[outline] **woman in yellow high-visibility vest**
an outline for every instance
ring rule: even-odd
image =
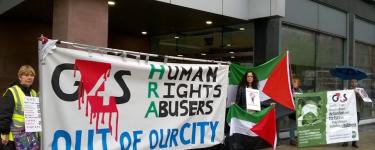
[[[36,97],[37,95],[36,91],[31,88],[34,81],[35,75],[36,77],[35,70],[29,65],[24,65],[20,67],[18,73],[18,77],[19,81],[7,89],[3,95],[3,99],[0,100],[0,121],[1,143],[3,149],[21,149],[36,150],[40,149],[39,141],[36,133],[31,133],[25,132],[24,116],[23,105],[23,98],[26,96]]]

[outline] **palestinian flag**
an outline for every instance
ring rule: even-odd
[[[229,107],[229,109],[226,120],[230,127],[230,136],[236,133],[254,137],[258,136],[273,146],[273,149],[277,148],[276,147],[277,142],[276,123],[276,115],[275,108],[271,106],[258,112],[251,113],[251,114],[247,112],[240,107],[236,104],[234,104]]]
[[[288,51],[282,54],[259,66],[251,68],[235,64],[230,64],[229,80],[227,104],[228,107],[231,103],[235,102],[238,85],[240,84],[243,75],[249,70],[254,71],[259,81],[260,98],[262,102],[269,99],[273,99],[276,102],[291,110],[294,110],[294,104],[291,89],[290,83],[289,68],[289,64]]]

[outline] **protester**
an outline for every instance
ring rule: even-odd
[[[258,138],[260,137],[253,137],[241,134],[236,133],[229,137],[228,143],[228,147],[224,148],[226,149],[237,150],[242,150],[244,149],[249,150],[263,148],[267,146],[267,144],[262,140]],[[258,79],[255,73],[251,71],[247,71],[243,76],[237,90],[236,100],[235,103],[245,110],[247,109],[246,106],[247,105],[246,100],[246,88],[257,89],[258,89]],[[250,114],[251,112],[248,111]]]
[[[251,71],[249,71],[245,73],[242,78],[238,88],[236,97],[236,101],[235,103],[245,110],[246,110],[246,88],[257,89],[258,89],[258,82],[259,82],[257,77],[255,73]]]
[[[30,65],[24,65],[19,68],[18,74],[18,79],[20,80],[7,89],[3,95],[3,99],[0,102],[0,126],[2,149],[25,150],[23,149],[32,150],[38,150],[40,147],[38,138],[37,133],[33,133],[25,132],[25,126],[23,110],[23,97],[28,96],[36,97],[37,95],[36,91],[32,89],[33,82],[36,75],[35,71]]]
[[[303,90],[299,87],[301,86],[301,82],[300,78],[296,77],[293,77],[292,80],[292,93],[294,94],[303,93]]]
[[[296,122],[296,115],[295,111],[287,117],[289,117],[289,127],[290,141],[290,145],[297,145],[297,144],[295,136]],[[302,94],[303,92],[301,88],[300,89],[301,83],[301,79],[295,76],[293,77],[292,78],[292,93],[295,94]]]
[[[357,122],[359,125],[360,116],[360,112],[362,112],[363,106],[363,100],[362,98],[356,90],[355,91],[356,102],[357,114]],[[350,79],[349,85],[349,89],[353,89],[358,88],[358,81],[356,79],[352,79],[351,81]],[[358,144],[357,146],[357,141],[352,141],[352,147],[359,148]],[[342,146],[348,146],[348,142],[344,142]]]

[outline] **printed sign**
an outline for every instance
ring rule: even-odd
[[[253,110],[260,111],[261,109],[260,103],[259,90],[252,89],[248,88],[246,88],[246,96],[247,110]]]
[[[333,91],[313,93],[306,93],[302,94],[294,95],[297,105],[296,113],[297,117],[298,145],[300,147],[323,145],[327,144],[344,142],[349,141],[354,141],[358,140],[358,127],[356,109],[356,102],[354,92],[353,90],[345,90],[341,91]]]
[[[356,91],[361,97],[364,102],[372,102],[372,100],[371,99],[363,88],[357,88],[355,89]]]
[[[25,124],[25,131],[28,132],[38,132],[42,131],[41,113],[40,112],[39,98],[38,97],[34,97],[24,96],[23,101],[24,110]]]
[[[326,92],[321,92],[317,93],[313,93],[295,94],[294,96],[297,103],[296,108],[297,123],[298,141],[298,146],[303,147],[326,144],[325,137],[326,111]]]
[[[188,149],[209,147],[221,143],[224,137],[225,109],[228,80],[228,66],[216,64],[177,64],[138,60],[134,59],[75,50],[57,47],[53,54],[48,55],[42,68],[42,90],[44,127],[43,136],[43,149],[84,149],[124,149]]]
[[[326,128],[327,134],[326,136],[327,144],[343,142],[350,141],[357,141],[359,136],[358,133],[357,112],[356,109],[356,99],[355,95],[354,90],[343,90],[339,91],[327,91],[327,116],[326,121],[327,123]]]

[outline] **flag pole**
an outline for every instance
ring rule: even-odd
[[[275,150],[277,145],[277,139],[278,141],[277,137],[279,136],[275,136],[274,143],[272,146],[273,148],[273,150]],[[272,109],[275,109],[276,105],[276,103],[272,102],[271,105]],[[275,131],[276,129],[276,135],[277,133],[277,125],[276,128]],[[277,124],[276,121],[275,119],[275,123]]]

